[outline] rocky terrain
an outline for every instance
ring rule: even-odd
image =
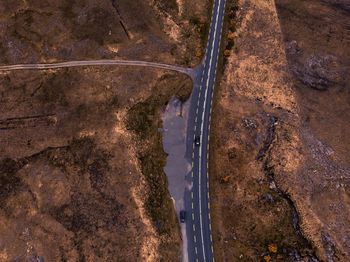
[[[347,261],[350,253],[349,240],[349,183],[350,173],[348,128],[350,116],[349,75],[349,4],[345,1],[295,1],[281,0],[259,1],[242,0],[230,2],[237,5],[236,17],[230,16],[227,25],[234,37],[228,31],[229,52],[225,51],[226,64],[217,94],[217,102],[214,112],[214,124],[212,157],[212,203],[214,207],[215,248],[217,261]]]
[[[97,67],[35,71],[2,72],[0,79],[0,261],[177,261],[180,254],[180,238],[175,213],[168,192],[163,168],[165,156],[161,146],[161,136],[158,130],[161,124],[160,113],[173,94],[184,100],[191,90],[191,81],[185,76],[148,68],[120,67],[102,67]],[[25,1],[0,1],[0,64],[35,63],[110,58],[146,60],[171,64],[192,65],[200,61],[201,39],[206,27],[206,3],[202,1],[109,1],[83,0],[79,1],[35,0]]]
[[[349,200],[350,172],[350,140],[348,136],[350,124],[350,21],[350,3],[346,1],[314,1],[307,2],[299,1],[276,1],[278,13],[286,49],[289,70],[293,76],[293,82],[297,97],[300,119],[299,136],[303,158],[300,166],[294,176],[281,178],[281,185],[289,191],[298,208],[302,221],[302,229],[315,247],[320,259],[327,261],[347,261],[350,256],[350,204]]]

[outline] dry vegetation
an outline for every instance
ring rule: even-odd
[[[350,140],[348,135],[350,114],[350,77],[349,73],[350,65],[350,6],[347,0],[331,1],[298,1],[278,0],[276,2],[288,59],[288,66],[293,77],[293,82],[296,92],[301,124],[297,134],[301,144],[302,161],[298,170],[292,175],[279,177],[281,185],[289,191],[300,213],[302,220],[302,229],[315,247],[320,259],[327,261],[348,261],[350,254],[350,207],[349,203],[350,191]],[[277,156],[286,147],[276,148]]]
[[[64,69],[41,71],[20,71],[0,74],[0,181],[2,190],[0,204],[0,260],[7,261],[16,259],[27,261],[42,259],[50,261],[178,261],[180,249],[180,237],[163,170],[165,155],[162,149],[160,135],[160,112],[173,94],[185,99],[191,90],[190,80],[183,76],[153,69],[100,67],[96,68]],[[52,62],[66,60],[112,58],[147,60],[183,64],[196,64],[201,56],[193,56],[193,51],[201,48],[199,28],[189,22],[189,17],[194,15],[205,22],[205,3],[197,1],[96,1],[21,1],[1,1],[0,8],[1,63]],[[175,35],[166,25],[165,21],[178,24],[177,40],[172,39]]]
[[[133,69],[106,69],[61,70],[50,72],[19,72],[7,74],[2,84],[3,100],[1,141],[1,162],[2,186],[8,188],[6,195],[1,198],[1,238],[3,245],[1,255],[6,260],[18,257],[29,260],[38,257],[50,260],[107,260],[113,258],[123,261],[126,255],[145,259],[151,257],[157,256],[157,235],[148,216],[141,210],[148,190],[139,170],[138,161],[134,152],[135,145],[130,134],[125,132],[123,114],[131,99],[141,99],[149,94],[149,90],[156,87],[157,74],[147,72],[147,77],[151,86],[139,85],[140,81],[137,76],[146,72]],[[133,81],[126,79],[125,73],[136,76]],[[145,93],[141,94],[141,89],[145,89]]]
[[[215,235],[214,236],[217,261],[313,261],[317,258],[323,261],[347,261],[349,249],[349,194],[348,190],[349,182],[348,140],[344,132],[348,129],[349,89],[346,71],[349,67],[348,21],[349,15],[345,0],[333,5],[328,1],[276,1],[279,9],[275,9],[275,1],[259,1],[239,0],[235,21],[229,20],[227,26],[235,25],[234,36],[234,49],[227,48],[227,62],[217,95],[217,102],[214,112],[214,124],[212,158],[212,197]],[[228,44],[233,37],[228,30]],[[316,89],[328,90],[322,93]]]

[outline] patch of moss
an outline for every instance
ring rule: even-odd
[[[143,140],[147,139],[155,133],[160,124],[160,118],[157,116],[159,108],[165,106],[173,95],[177,96],[181,101],[186,101],[190,95],[192,89],[191,87],[192,85],[187,78],[182,78],[180,81],[175,79],[176,75],[170,75],[170,74],[162,77],[158,86],[152,95],[146,100],[135,105],[129,112],[127,127],[130,130],[134,131]]]
[[[17,191],[18,188],[22,186],[22,182],[20,178],[16,174],[19,169],[24,165],[20,163],[19,163],[14,160],[9,158],[6,158],[0,161],[0,185],[1,189],[0,193],[1,201],[0,203],[4,201],[9,195]]]
[[[161,9],[169,13],[178,13],[179,10],[178,5],[176,0],[158,0],[156,1]]]
[[[227,58],[230,54],[231,52],[230,51],[235,48],[234,33],[236,30],[236,14],[238,10],[238,0],[228,0],[226,8],[225,25],[223,33],[224,43],[225,48],[224,55],[225,53],[224,62],[225,63],[227,62]]]

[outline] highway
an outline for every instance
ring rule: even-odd
[[[187,154],[190,153],[190,157],[192,164],[192,168],[189,179],[187,178],[191,185],[190,189],[185,194],[185,207],[187,212],[186,229],[187,235],[188,261],[214,261],[212,233],[210,211],[209,178],[209,141],[212,105],[220,48],[226,0],[214,0],[210,28],[205,56],[201,68],[201,72],[198,81],[197,88],[195,88],[192,96],[190,114],[188,126]],[[195,137],[199,137],[199,146],[194,143]]]

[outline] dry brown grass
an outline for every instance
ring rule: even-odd
[[[85,259],[89,261],[127,261],[131,259],[137,261],[178,260],[180,240],[172,204],[169,199],[165,177],[163,173],[164,156],[158,131],[160,123],[160,112],[172,95],[177,95],[184,99],[190,90],[189,83],[181,76],[174,75],[166,79],[165,72],[151,69],[98,67],[94,68],[66,69],[42,71],[22,71],[0,74],[1,105],[0,120],[1,131],[0,136],[0,182],[4,188],[0,209],[0,229],[3,245],[0,251],[0,259],[9,260],[19,257],[30,260],[42,257],[47,261],[67,260],[76,261]],[[20,1],[0,2],[1,23],[8,25],[0,34],[2,41],[0,48],[2,63],[20,63],[115,57],[185,64],[183,57],[187,57],[186,63],[193,64],[195,59],[183,47],[200,45],[198,34],[190,34],[188,38],[182,34],[176,46],[161,24],[164,14],[144,1],[119,1],[115,8],[112,1],[52,1],[48,4],[35,1],[30,5]],[[147,114],[138,115],[134,121],[141,121],[140,126],[131,130],[127,118],[134,112],[141,113],[147,104]],[[186,24],[185,14],[176,18],[178,23],[184,21],[180,31],[195,31],[193,25]],[[199,15],[202,11],[200,5],[190,9]],[[125,32],[120,20],[122,19],[129,36]],[[153,158],[141,158],[149,153]],[[149,172],[157,176],[150,180]],[[161,194],[155,195],[155,186]],[[145,129],[141,128],[143,124],[150,125]]]

